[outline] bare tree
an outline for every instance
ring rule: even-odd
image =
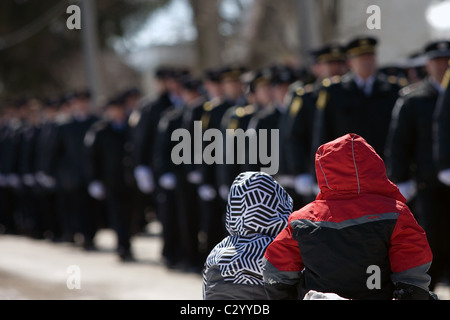
[[[197,29],[198,69],[202,70],[221,65],[222,61],[223,42],[223,38],[219,32],[219,27],[221,22],[221,18],[218,11],[220,0],[189,0],[194,14],[194,22]]]

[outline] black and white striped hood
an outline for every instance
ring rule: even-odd
[[[246,172],[239,175],[234,181],[230,190],[226,215],[226,227],[230,235],[221,241],[210,253],[206,260],[203,276],[204,292],[215,291],[213,281],[215,272],[219,272],[221,280],[227,283],[251,285],[263,285],[262,270],[262,258],[267,247],[279,233],[287,226],[288,218],[293,208],[293,201],[289,195],[270,175],[260,172]]]
[[[226,214],[226,227],[230,235],[243,235],[260,234],[275,237],[286,225],[289,214],[292,212],[293,201],[287,192],[268,174],[261,172],[243,172],[234,181],[230,189]]]

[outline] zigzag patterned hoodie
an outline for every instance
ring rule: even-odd
[[[207,257],[203,272],[203,299],[267,299],[264,290],[262,272],[262,258],[267,247],[280,232],[286,227],[289,215],[292,211],[293,200],[282,187],[269,175],[262,172],[243,172],[235,179],[230,189],[226,214],[226,228],[230,235],[217,244]]]

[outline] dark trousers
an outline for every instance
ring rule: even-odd
[[[18,232],[18,228],[16,222],[17,203],[18,203],[16,194],[13,188],[6,187],[0,187],[0,223],[2,230],[1,231],[5,233],[11,234],[15,234]]]
[[[177,177],[178,181],[177,186],[175,191],[177,208],[178,220],[180,235],[180,245],[182,249],[182,261],[189,267],[199,267],[202,263],[199,248],[200,215],[199,201],[197,191],[197,186],[188,182],[184,176],[178,175]]]
[[[450,188],[442,185],[434,185],[419,190],[416,198],[414,207],[419,224],[424,228],[433,254],[433,260],[430,268],[429,273],[432,278],[430,288],[432,291],[436,284],[446,276],[450,276],[450,207],[447,200],[450,199]]]
[[[200,227],[201,231],[205,233],[205,243],[201,247],[201,254],[202,260],[205,260],[210,251],[227,235],[225,224],[225,218],[226,206],[217,193],[217,197],[209,201],[200,200],[201,216]]]
[[[83,188],[61,191],[58,195],[58,213],[61,224],[61,229],[63,234],[64,240],[72,241],[75,233],[80,233],[83,235],[85,244],[88,245],[92,244],[96,231],[96,227],[93,206],[94,202],[87,192],[87,187]]]
[[[117,250],[120,255],[126,255],[131,253],[131,226],[133,209],[132,211],[132,195],[130,191],[126,190],[116,191],[112,190],[108,190],[106,200],[108,222],[112,229],[116,232],[117,238]]]
[[[58,213],[56,203],[56,194],[53,192],[41,190],[39,197],[39,206],[41,214],[42,223],[42,227],[45,237],[54,240],[59,240],[61,236],[60,222],[57,213]]]
[[[156,214],[162,226],[162,238],[163,242],[162,255],[166,262],[167,266],[172,267],[181,262],[181,258],[180,235],[177,210],[176,199],[174,191],[158,188],[156,191],[155,202],[156,200]]]

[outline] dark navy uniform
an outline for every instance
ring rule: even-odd
[[[217,168],[220,164],[215,163],[209,164],[203,163],[199,169],[201,173],[202,179],[199,189],[200,204],[202,208],[202,229],[205,233],[206,237],[206,247],[205,252],[209,252],[223,237],[226,232],[224,221],[226,205],[219,195],[218,183],[216,173]],[[220,130],[220,124],[224,115],[232,106],[218,97],[204,103],[201,118],[202,130],[204,132],[211,129],[216,130]],[[203,151],[207,146],[212,142],[203,142]]]
[[[158,197],[165,197],[161,214],[162,218],[164,243],[163,254],[169,266],[178,266],[191,271],[199,271],[202,263],[199,240],[200,224],[200,212],[197,188],[201,180],[194,181],[193,176],[201,177],[197,166],[194,162],[194,144],[199,142],[194,142],[194,123],[201,120],[205,98],[199,95],[194,99],[185,103],[184,107],[174,107],[163,114],[158,126],[158,134],[155,146],[154,162],[156,175],[161,191]],[[192,152],[189,163],[175,163],[176,159],[173,159],[173,149],[181,142],[172,141],[172,134],[177,129],[185,129],[190,134],[191,140],[190,147]],[[200,88],[200,82],[189,77],[180,79],[185,91],[198,92]],[[175,156],[183,157],[181,153]]]
[[[81,233],[85,239],[83,244],[86,249],[92,249],[96,228],[94,217],[92,210],[94,206],[93,200],[89,195],[87,190],[88,184],[88,161],[87,152],[84,142],[85,135],[93,123],[97,122],[99,117],[89,114],[81,118],[74,117],[66,122],[59,125],[54,149],[52,159],[52,165],[56,166],[57,170],[56,176],[57,180],[59,211],[65,240],[73,241],[73,236],[77,233]]]
[[[426,79],[406,87],[400,91],[400,96],[394,109],[386,154],[387,158],[387,169],[388,177],[397,184],[406,197],[414,197],[414,210],[418,221],[425,230],[433,253],[433,263],[429,272],[432,278],[431,289],[450,271],[450,257],[448,232],[450,225],[449,212],[447,200],[450,196],[450,186],[443,184],[438,178],[439,167],[433,158],[433,118],[437,108],[437,103],[442,87],[431,75]],[[436,51],[438,42],[425,47],[425,51],[430,60],[438,57]],[[447,49],[440,53],[447,59],[450,57],[450,42],[445,42]],[[403,186],[413,186],[408,188]]]
[[[294,201],[294,207],[298,208],[313,200],[316,194],[314,189],[315,179],[314,156],[319,142],[313,141],[314,119],[318,101],[323,104],[323,99],[318,100],[319,96],[323,97],[322,87],[339,81],[341,75],[344,70],[343,66],[345,62],[345,52],[344,47],[336,43],[331,43],[310,51],[311,58],[320,72],[316,72],[317,80],[314,82],[302,85],[296,89],[292,96],[287,112],[283,114],[280,124],[280,128],[281,136],[280,140],[282,160],[279,181],[290,191]]]
[[[364,137],[380,156],[384,157],[385,144],[389,127],[392,111],[398,96],[401,86],[396,79],[387,79],[384,75],[377,73],[370,75],[363,87],[359,87],[357,74],[351,71],[342,76],[338,82],[334,83],[330,81],[324,85],[317,99],[318,112],[315,113],[317,117],[314,141],[319,145],[328,142],[348,133],[355,133]],[[376,39],[371,38],[359,38],[350,42],[347,48],[347,54],[353,57],[364,55],[375,54]]]
[[[121,260],[126,260],[133,259],[131,247],[132,225],[134,208],[133,207],[133,196],[136,192],[136,186],[133,174],[132,145],[131,131],[126,118],[119,122],[107,120],[102,120],[92,125],[85,138],[85,144],[88,149],[89,157],[89,181],[92,183],[99,183],[103,185],[108,221],[109,226],[113,228],[117,235],[117,251]],[[120,105],[121,101],[112,101],[109,107],[123,108],[125,107]]]
[[[435,160],[437,163],[438,170],[442,171],[450,168],[450,98],[450,59],[449,61],[449,68],[448,68],[443,81],[443,87],[445,90],[440,96],[435,115],[435,150],[434,148],[435,156]]]
[[[24,123],[21,130],[21,139],[18,163],[18,173],[21,179],[21,186],[19,189],[20,200],[18,209],[19,214],[18,218],[23,234],[38,238],[43,238],[42,217],[41,213],[39,210],[39,206],[36,181],[34,176],[35,172],[36,148],[36,143],[40,130],[38,123],[32,123],[36,120],[28,119]],[[34,110],[34,111],[29,108],[28,113],[32,117],[37,116],[32,114],[40,111]]]
[[[17,233],[20,231],[16,219],[16,214],[18,206],[18,191],[21,186],[20,179],[18,175],[18,161],[20,153],[22,120],[16,115],[12,118],[11,118],[2,130],[1,145],[0,172],[1,171],[3,183],[2,190],[2,201],[1,206],[2,212],[1,223],[5,228],[4,232],[9,233]],[[18,112],[17,110],[18,106],[14,106],[14,112]]]
[[[41,125],[40,131],[36,143],[36,155],[35,166],[37,186],[39,197],[39,206],[42,217],[42,225],[45,237],[56,241],[61,239],[61,231],[59,218],[57,213],[56,198],[56,187],[55,183],[54,170],[51,166],[51,160],[52,148],[54,147],[57,133],[56,115],[61,102],[57,99],[49,99],[45,104],[43,109],[44,113],[44,120]]]

